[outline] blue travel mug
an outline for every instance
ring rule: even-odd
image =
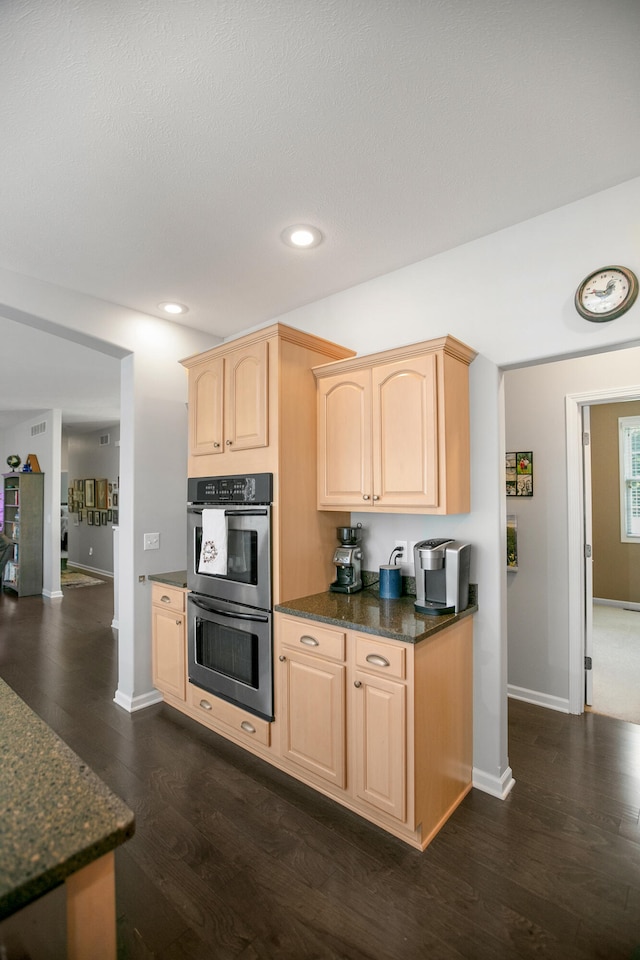
[[[379,594],[381,599],[397,599],[401,597],[401,590],[402,586],[401,579],[401,569],[398,565],[380,565],[379,572]]]

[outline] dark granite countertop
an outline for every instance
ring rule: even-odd
[[[148,580],[162,583],[179,588],[187,588],[187,574],[185,569],[181,571],[176,571],[149,575]]]
[[[409,643],[419,643],[461,619],[474,613],[477,609],[477,591],[474,585],[470,585],[470,602],[466,609],[460,613],[437,616],[424,615],[416,612],[414,606],[415,596],[405,595],[395,600],[386,600],[379,597],[377,586],[371,586],[351,595],[328,591],[275,605],[276,611],[294,616],[318,621],[348,629],[367,633]]]
[[[0,678],[0,920],[5,918],[59,885],[70,875],[114,849],[134,834],[134,814],[42,720]]]

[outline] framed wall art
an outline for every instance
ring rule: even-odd
[[[506,492],[507,496],[533,497],[533,459],[532,450],[523,452],[506,452]]]
[[[92,509],[95,505],[95,479],[85,479],[84,484],[84,492],[85,506]]]
[[[106,510],[108,503],[108,479],[97,479],[95,482],[95,505],[98,510]]]

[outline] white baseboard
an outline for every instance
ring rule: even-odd
[[[599,605],[604,605],[617,607],[630,610],[639,611],[640,613],[640,603],[629,601],[612,600],[601,598],[593,598],[593,603]]]
[[[114,575],[113,571],[104,570],[73,561],[68,561],[68,567],[84,571],[113,579]]]
[[[163,695],[158,691],[153,689],[147,693],[132,698],[132,697],[117,690],[113,699],[116,704],[131,713],[145,708],[159,702],[163,702]]]
[[[472,780],[473,787],[500,799],[504,800],[508,795],[516,782],[512,773],[511,767],[507,767],[501,777],[496,777],[491,775],[484,771],[474,768]]]
[[[54,591],[44,590],[44,588],[41,595],[50,599],[58,599],[63,598],[63,592],[60,590]]]
[[[513,699],[520,700],[560,712],[566,713],[570,713],[568,698],[561,698],[557,697],[537,691],[530,690],[509,684],[508,687],[508,696]]]

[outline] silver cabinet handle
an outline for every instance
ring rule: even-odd
[[[256,732],[256,728],[249,722],[245,720],[240,725],[241,729],[246,732],[252,734]]]
[[[171,599],[169,596],[165,595],[164,594],[161,598],[161,602],[164,603],[171,603]]]
[[[182,623],[181,619],[176,619],[175,624],[176,622],[176,625],[180,626]]]
[[[355,681],[354,682],[354,687],[359,688],[363,685],[362,684],[361,681],[357,680]]]
[[[366,501],[370,499],[370,496],[365,494],[366,495],[363,495],[362,499]]]
[[[232,445],[232,441],[230,440],[226,440],[226,445],[228,446]]]
[[[206,710],[210,711],[212,710],[212,706],[207,700],[203,699],[200,702],[200,707],[201,707]]]
[[[375,654],[370,654],[366,656],[366,661],[371,664],[377,666],[386,667],[390,666],[390,662],[385,657]]]
[[[279,657],[279,661],[281,662],[285,662],[286,661],[286,657],[284,655],[280,655]]]
[[[220,447],[220,443],[216,441],[215,441],[213,445],[215,449]]]
[[[375,501],[379,500],[379,496],[374,494],[373,496],[373,500]]]
[[[299,639],[301,643],[308,646],[312,646],[316,647],[319,645],[319,641],[315,638],[309,635],[302,635]]]

